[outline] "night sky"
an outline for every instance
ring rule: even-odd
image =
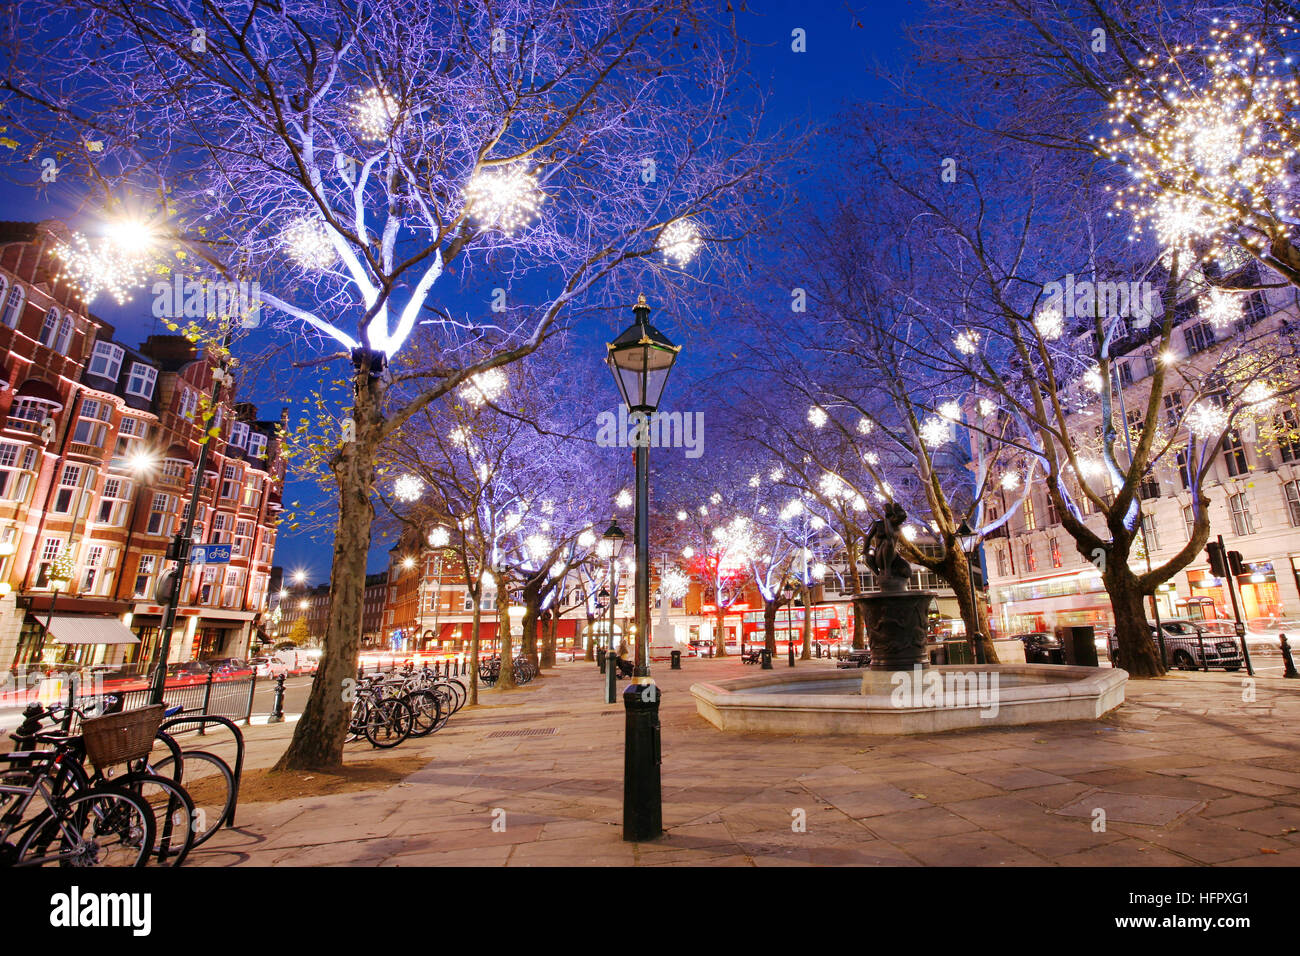
[[[740,20],[745,37],[752,45],[753,82],[770,93],[768,118],[773,125],[818,126],[829,123],[847,101],[878,101],[889,93],[874,75],[875,64],[891,65],[903,52],[902,24],[920,16],[923,8],[917,3],[880,0],[854,6],[829,0],[763,1],[751,5],[761,12],[744,14]],[[11,180],[0,182],[1,219],[15,220],[64,219],[75,229],[84,222],[77,195],[56,186],[42,191]],[[280,534],[274,561],[287,569],[305,569],[312,584],[327,580],[330,566],[330,531],[294,532],[285,527]],[[103,295],[92,306],[94,313],[116,326],[118,339],[133,346],[152,333],[167,331],[150,313],[147,297],[141,294],[122,308]],[[241,390],[239,398],[255,402],[263,418],[278,418],[280,408],[288,403],[293,418],[292,388],[285,388],[285,378],[262,375]],[[319,500],[321,514],[329,513],[329,501],[313,483],[295,480],[290,473],[285,502],[300,501],[304,512]],[[692,356],[688,339],[675,388],[686,390],[692,378],[710,374],[708,354]],[[390,541],[376,536],[368,561],[371,571],[385,568]],[[603,357],[603,340],[594,334],[586,355],[568,355],[566,359],[598,363]],[[754,254],[779,260],[780,250],[776,237],[758,241]],[[826,137],[814,137],[805,165],[816,170],[821,150],[828,149]],[[807,53],[793,53],[790,34],[796,27],[806,30]],[[812,178],[799,185],[802,202],[817,204],[817,188]],[[258,338],[277,334],[270,331],[253,335],[253,347],[275,344]],[[571,353],[582,343],[570,343]]]

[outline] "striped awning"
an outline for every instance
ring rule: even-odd
[[[138,644],[140,639],[122,623],[120,619],[112,616],[68,615],[56,615],[49,620],[48,635],[54,642],[62,644],[98,644],[105,645]]]

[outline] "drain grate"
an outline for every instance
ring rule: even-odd
[[[529,728],[527,729],[505,730],[493,732],[487,735],[489,739],[496,738],[525,737],[535,737],[548,736],[556,734],[558,728]]]

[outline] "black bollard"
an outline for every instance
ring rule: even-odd
[[[1284,664],[1284,678],[1300,678],[1300,674],[1297,670],[1292,657],[1291,650],[1288,640],[1285,634],[1279,634],[1281,650]]]
[[[599,670],[601,674],[604,674],[606,670],[606,650],[602,647],[598,647],[596,650],[596,654]]]
[[[678,670],[681,669],[681,650],[673,650],[670,655],[671,659],[670,669]]]
[[[283,707],[286,675],[282,673],[275,678],[276,684],[273,700],[272,712],[268,719],[268,723],[278,723],[284,721],[284,716]]]
[[[659,708],[661,693],[649,677],[635,679],[622,694],[625,711],[625,735],[623,837],[624,841],[641,841],[655,839],[662,835],[661,774],[661,750]]]

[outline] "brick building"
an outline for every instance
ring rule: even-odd
[[[55,279],[59,268],[49,249],[57,224],[0,223],[0,346],[4,354],[0,386],[0,663],[7,667],[72,662],[83,664],[148,664],[157,649],[162,608],[156,598],[158,580],[170,565],[164,553],[188,512],[203,429],[200,407],[212,390],[213,365],[181,336],[152,336],[138,349],[116,340],[114,327],[90,313],[75,290]],[[275,422],[259,420],[253,405],[226,403],[214,411],[215,436],[201,482],[193,542],[230,545],[230,563],[191,567],[184,582],[170,660],[244,656],[266,606],[283,477]]]

